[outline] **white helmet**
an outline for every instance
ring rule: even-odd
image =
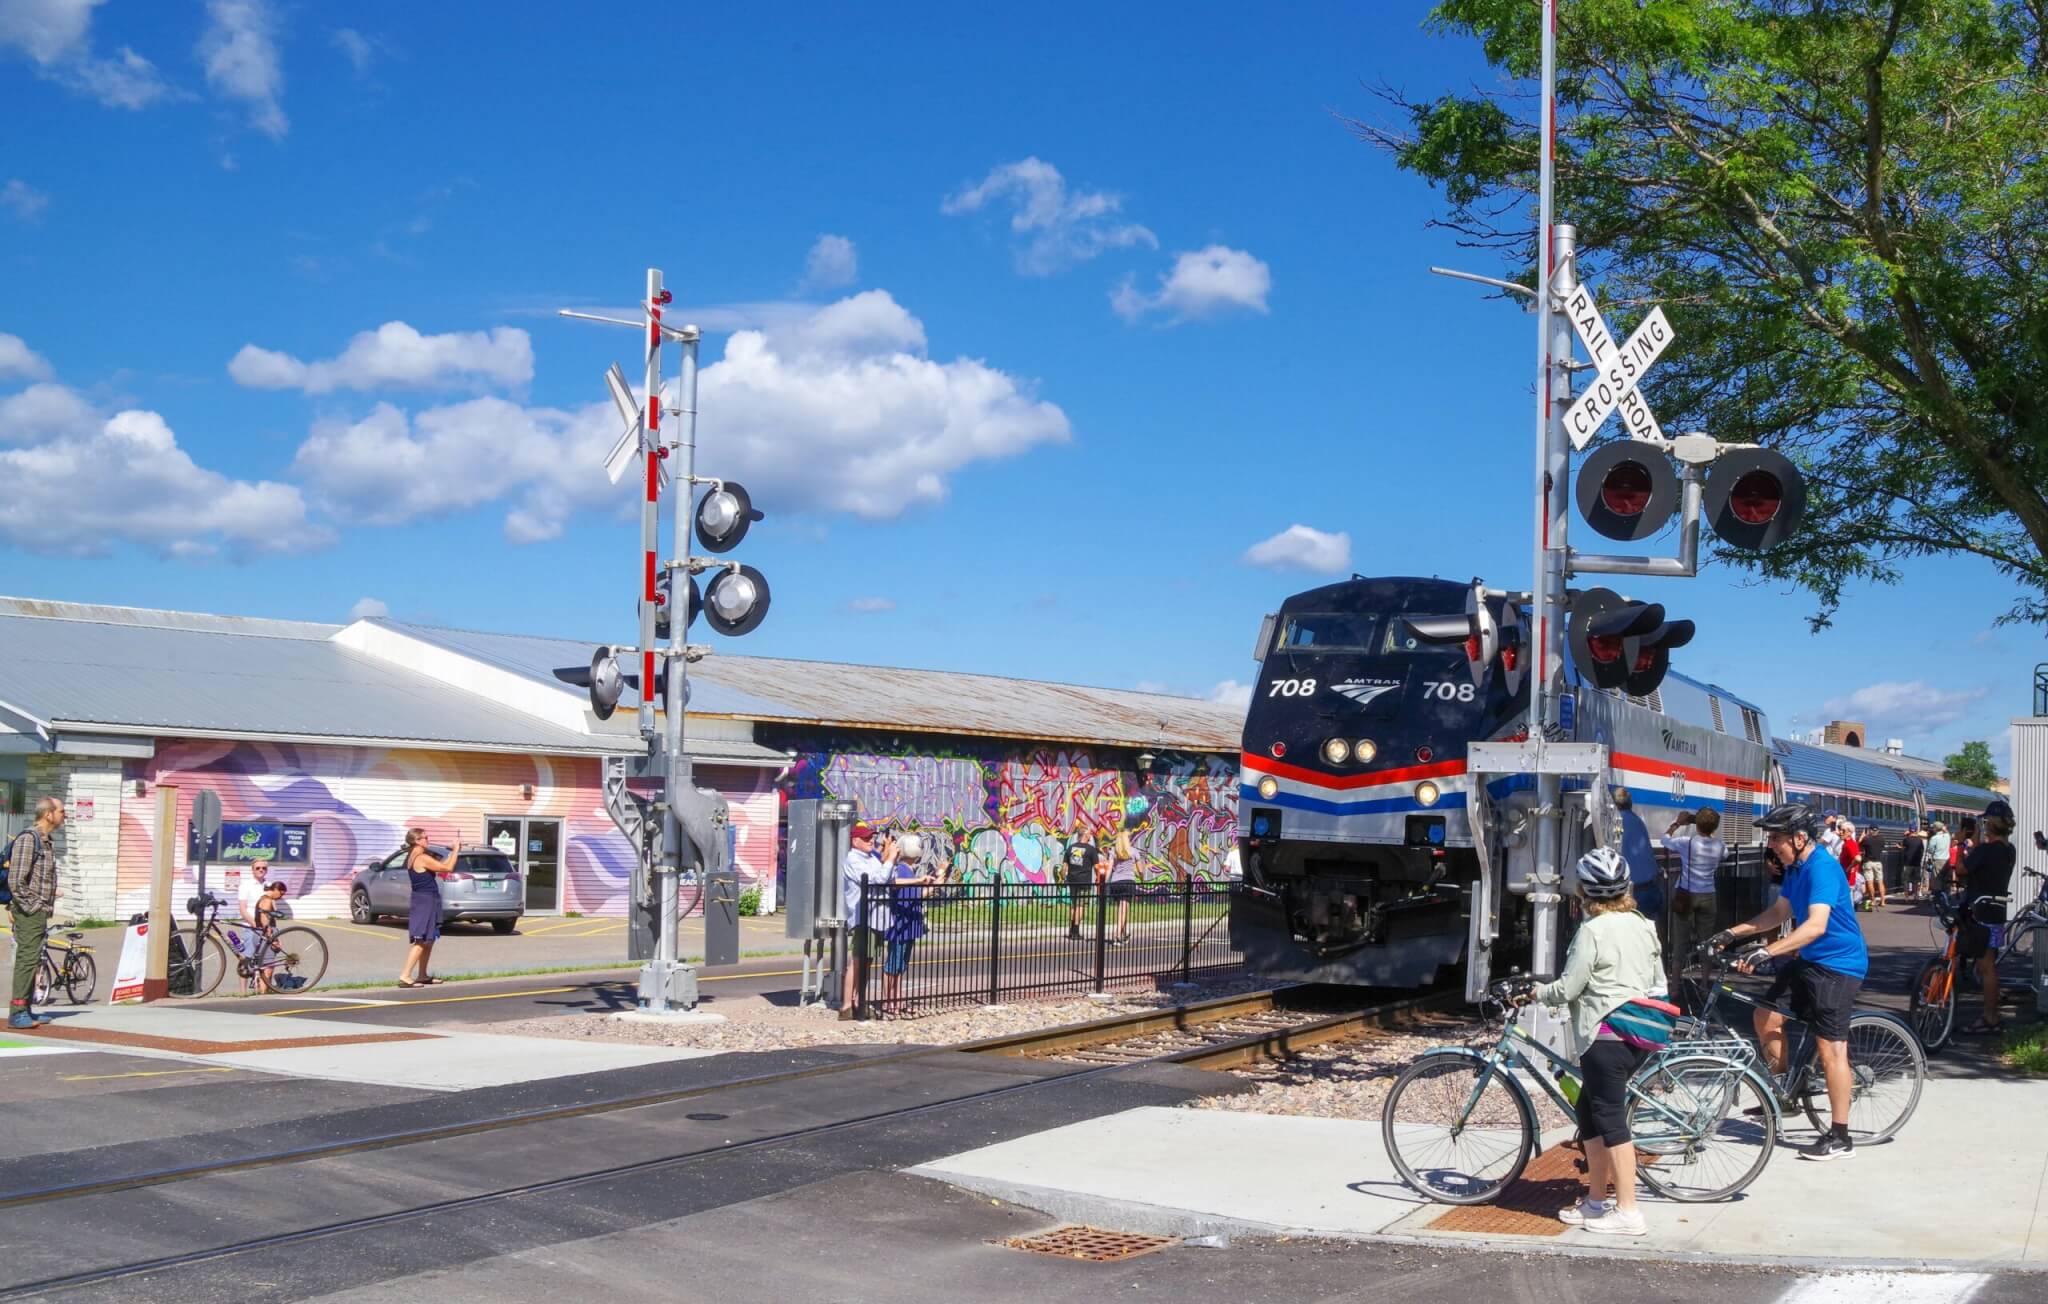
[[[1576,866],[1580,893],[1590,900],[1605,900],[1619,898],[1630,889],[1630,877],[1626,863],[1617,851],[1606,847],[1595,847],[1580,858]]]

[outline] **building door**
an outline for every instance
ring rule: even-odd
[[[493,817],[486,820],[485,841],[514,859],[525,887],[525,909],[531,913],[552,913],[560,910],[560,853],[561,821],[557,819],[527,819],[519,817]]]

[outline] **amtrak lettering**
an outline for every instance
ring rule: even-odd
[[[1671,729],[1665,728],[1660,732],[1666,750],[1697,756],[1701,753],[1698,742],[1677,736]]]

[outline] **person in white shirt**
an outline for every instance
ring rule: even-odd
[[[862,976],[875,939],[887,928],[888,896],[870,889],[868,917],[861,917],[862,883],[889,884],[899,852],[894,833],[883,839],[879,855],[876,849],[876,830],[866,822],[855,823],[849,834],[850,846],[842,871],[844,909],[850,935],[840,1012],[841,1018],[853,1018]]]
[[[263,919],[259,918],[258,904],[264,899],[267,888],[270,862],[259,858],[244,867],[238,892],[238,906],[240,917],[249,928],[250,950],[249,958],[252,964],[261,962],[267,949]],[[270,991],[267,971],[259,968],[243,981],[245,994],[264,994]]]
[[[1716,875],[1726,856],[1725,842],[1717,836],[1720,814],[1710,807],[1703,807],[1695,814],[1681,817],[1668,828],[1661,844],[1677,857],[1680,868],[1671,905],[1671,963],[1676,971],[1691,962],[1693,949],[1717,931]]]

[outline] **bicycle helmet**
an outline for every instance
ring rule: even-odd
[[[1801,803],[1784,803],[1774,807],[1754,821],[1753,827],[1762,831],[1790,834],[1803,832],[1811,836],[1814,828],[1814,817],[1811,808]]]
[[[1577,863],[1578,884],[1580,893],[1590,900],[1608,900],[1620,897],[1630,890],[1630,880],[1628,868],[1620,854],[1611,848],[1596,847],[1581,857]]]

